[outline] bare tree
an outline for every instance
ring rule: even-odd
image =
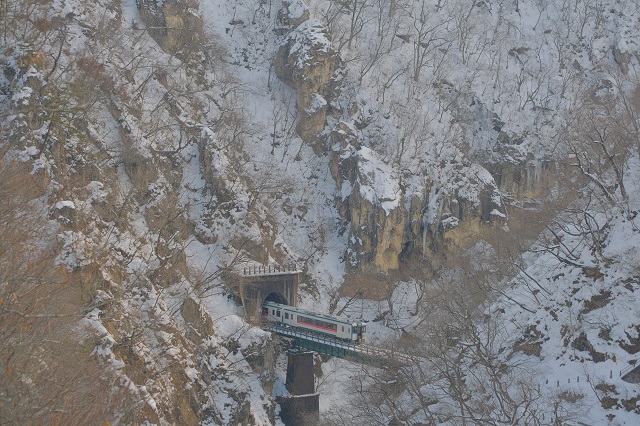
[[[424,2],[422,2],[419,10],[414,18],[413,24],[415,39],[413,43],[413,80],[418,82],[421,71],[425,66],[433,61],[432,58],[440,52],[446,55],[452,42],[449,37],[447,29],[450,23],[454,20],[454,16],[443,16],[439,13],[434,13],[428,9],[428,5]]]
[[[341,14],[345,15],[348,19],[347,30],[333,39],[342,47],[345,43],[350,50],[358,36],[362,31],[367,23],[372,19],[367,12],[373,5],[373,0],[331,0],[331,4],[329,11],[334,7],[333,17],[336,18]],[[334,36],[339,34],[331,32]],[[327,23],[332,22],[328,18]]]
[[[576,112],[574,121],[569,125],[565,138],[567,151],[569,155],[569,163],[582,176],[586,178],[595,185],[610,204],[626,203],[628,196],[624,181],[626,163],[635,146],[636,141],[627,131],[628,126],[624,124],[634,120],[619,109],[618,103],[608,97],[601,103],[586,104]]]
[[[91,354],[97,336],[79,333],[79,321],[91,307],[91,302],[83,294],[81,277],[57,266],[55,260],[59,253],[54,234],[47,228],[46,211],[39,200],[24,189],[34,186],[36,178],[31,177],[17,165],[5,162],[0,167],[0,225],[3,235],[0,245],[0,339],[3,343],[0,347],[0,368],[3,378],[0,388],[0,424],[74,424],[114,420],[117,406],[125,408],[131,402],[127,396],[111,386],[111,380]]]

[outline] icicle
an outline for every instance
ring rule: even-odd
[[[426,257],[426,239],[427,221],[427,217],[426,212],[423,216],[423,221],[422,240],[423,254],[423,258]]]

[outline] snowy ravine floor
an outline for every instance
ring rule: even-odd
[[[594,239],[589,235],[572,236],[576,228],[568,224],[567,232],[561,234],[561,243],[574,253],[573,262],[584,267],[577,267],[560,261],[553,253],[564,255],[557,249],[546,250],[557,242],[540,243],[525,258],[527,266],[523,274],[516,278],[505,291],[513,299],[500,298],[487,311],[503,328],[501,332],[502,347],[516,351],[514,356],[535,366],[539,383],[550,397],[563,393],[576,395],[584,424],[608,424],[636,425],[640,420],[639,411],[640,385],[625,382],[621,378],[640,357],[639,351],[640,325],[640,262],[637,251],[640,246],[640,216],[640,163],[636,157],[629,162],[625,182],[630,198],[625,211],[617,207],[589,207],[588,212],[600,230],[595,236],[601,251],[594,250]],[[539,348],[539,357],[531,353],[536,351],[517,351],[524,344]],[[560,218],[579,224],[582,218],[565,213]],[[581,199],[573,207],[580,208]]]

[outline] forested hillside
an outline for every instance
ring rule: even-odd
[[[282,424],[274,397],[283,393],[285,341],[251,323],[236,291],[243,267],[296,264],[303,272],[297,305],[319,312],[367,320],[367,342],[418,356],[414,365],[383,369],[315,356],[322,425],[517,425],[637,424],[640,412],[638,385],[623,380],[635,367],[640,349],[640,74],[640,6],[633,0],[3,0],[0,7],[0,424],[152,424],[259,425]]]

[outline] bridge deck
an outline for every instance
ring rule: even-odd
[[[366,363],[372,362],[376,360],[383,360],[390,361],[401,364],[410,364],[418,362],[420,358],[389,349],[381,348],[365,344],[355,344],[316,334],[305,332],[295,328],[272,324],[266,330],[288,337],[293,337],[296,341],[296,345],[318,352]]]

